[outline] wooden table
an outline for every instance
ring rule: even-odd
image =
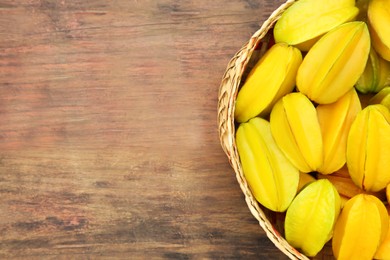
[[[217,128],[217,98],[220,81],[230,59],[283,0],[184,1],[164,0],[0,0],[0,259],[287,259],[284,255],[269,241],[248,209],[228,161],[220,146]]]

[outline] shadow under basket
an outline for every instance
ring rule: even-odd
[[[242,85],[247,75],[251,69],[273,43],[273,37],[272,33],[274,24],[280,17],[284,11],[296,1],[288,0],[272,13],[268,19],[264,22],[259,30],[255,32],[249,40],[234,56],[228,64],[220,85],[218,100],[218,126],[221,145],[229,160],[230,164],[234,170],[236,177],[241,189],[245,196],[245,200],[250,211],[257,220],[269,238],[275,245],[278,249],[291,259],[310,259],[289,244],[284,237],[284,219],[285,213],[277,213],[269,210],[258,203],[250,189],[244,176],[236,145],[235,136],[235,132],[237,125],[234,120],[234,107],[238,91]],[[329,241],[314,259],[334,259]]]

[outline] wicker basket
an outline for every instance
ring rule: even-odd
[[[255,32],[249,40],[234,56],[228,64],[227,68],[222,80],[219,91],[218,108],[218,119],[219,135],[222,147],[228,158],[230,163],[236,174],[236,178],[245,197],[246,202],[253,216],[257,219],[271,241],[286,255],[292,259],[309,259],[294,248],[284,239],[282,233],[283,228],[277,227],[283,222],[278,220],[278,214],[270,211],[259,205],[248,186],[243,173],[239,158],[235,141],[235,135],[234,108],[236,97],[242,81],[253,65],[264,53],[268,47],[268,42],[271,38],[273,25],[279,19],[281,15],[289,6],[295,2],[294,0],[288,0],[270,15],[270,17],[264,22],[259,30]]]

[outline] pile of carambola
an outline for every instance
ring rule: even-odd
[[[250,72],[238,93],[235,106],[235,120],[239,125],[236,132],[236,143],[245,177],[256,199],[265,207],[276,212],[285,212],[284,236],[290,244],[308,256],[315,256],[331,238],[334,256],[338,259],[390,259],[390,241],[388,203],[390,190],[390,0],[320,0],[301,0],[292,4],[282,15],[273,28],[274,43],[259,60]]]

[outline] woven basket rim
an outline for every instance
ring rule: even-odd
[[[219,136],[222,148],[226,154],[233,169],[240,187],[245,196],[245,200],[252,215],[258,220],[259,224],[265,232],[267,236],[279,250],[291,259],[310,259],[302,254],[289,244],[280,234],[267,218],[267,217],[252,193],[245,179],[240,162],[235,141],[234,104],[240,84],[242,76],[255,49],[261,42],[261,41],[267,34],[284,11],[295,2],[299,0],[287,0],[284,4],[280,5],[251,37],[247,43],[237,52],[229,62],[220,84],[218,98],[218,128]]]

